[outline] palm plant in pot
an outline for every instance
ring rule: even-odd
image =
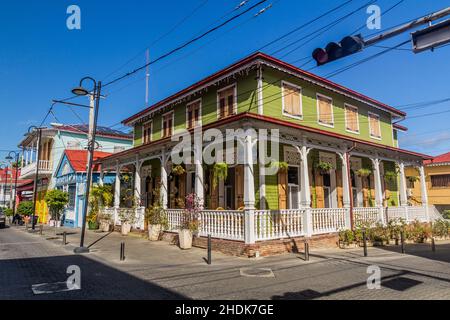
[[[158,204],[156,204],[146,210],[146,217],[148,221],[149,228],[148,229],[149,241],[158,241],[162,232],[167,229],[168,221],[167,216],[165,210]]]
[[[122,209],[119,214],[119,218],[121,222],[121,234],[126,237],[131,230],[131,227],[135,220],[135,210],[133,209]]]
[[[101,185],[96,185],[91,190],[89,203],[91,212],[97,215],[96,221],[100,223],[100,228],[102,232],[109,232],[111,226],[112,220],[112,216],[100,210],[106,207],[111,207],[113,202],[113,196],[112,187],[109,185],[99,186]]]
[[[179,232],[179,242],[180,248],[184,250],[192,248],[192,241],[194,233],[198,232],[199,226],[199,216],[202,209],[203,209],[200,200],[194,192],[186,197],[186,206],[184,210]]]

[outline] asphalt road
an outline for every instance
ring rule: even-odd
[[[289,254],[267,258],[255,259],[235,258],[213,252],[213,264],[209,267],[203,259],[206,253],[203,249],[195,248],[185,251],[166,242],[152,242],[132,236],[124,237],[117,233],[107,234],[88,232],[85,240],[91,251],[88,255],[79,256],[72,253],[73,248],[79,241],[79,231],[68,236],[69,245],[65,247],[59,242],[45,240],[54,236],[53,230],[46,230],[45,236],[30,235],[23,229],[9,228],[0,231],[0,299],[87,299],[91,300],[112,299],[153,299],[164,300],[171,299],[280,300],[302,300],[323,299],[356,300],[398,299],[407,300],[450,299],[450,241],[438,243],[436,252],[431,252],[429,245],[407,245],[407,255],[399,254],[399,247],[369,248],[369,257],[363,258],[362,249],[311,251],[311,261],[305,262],[301,255]],[[69,276],[66,269],[71,266],[77,266],[81,271],[81,290],[62,291]],[[381,288],[372,290],[367,287],[369,266],[380,267]],[[126,262],[118,261],[120,242],[126,242]],[[33,286],[41,292],[33,292]],[[47,290],[51,293],[37,294]]]

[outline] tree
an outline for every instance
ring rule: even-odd
[[[33,202],[31,201],[23,201],[25,202],[20,202],[19,206],[18,204],[17,212],[21,215],[25,216],[29,216],[33,215]]]
[[[58,221],[60,220],[60,216],[62,211],[68,203],[69,201],[69,194],[60,190],[55,189],[55,190],[48,191],[45,197],[46,202],[52,217],[54,220]]]

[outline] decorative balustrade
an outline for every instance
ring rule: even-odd
[[[357,208],[353,208],[353,217],[355,225],[365,224],[372,225],[372,226],[381,221],[380,212],[380,208],[376,207],[355,207]]]
[[[267,210],[261,210],[255,211],[255,233],[257,241],[295,237],[304,236],[303,218],[304,220],[305,209],[293,209],[291,210],[279,210],[275,211]]]
[[[199,236],[207,236],[210,234],[212,237],[217,238],[233,240],[244,240],[244,211],[233,211],[229,210],[223,211],[205,210],[200,213],[200,217]]]
[[[311,209],[312,222],[313,228],[313,234],[320,234],[337,232],[341,230],[346,228],[345,219],[349,209],[340,209],[335,208],[331,209]]]
[[[330,208],[326,209],[303,209],[281,210],[255,210],[252,216],[250,212],[226,210],[221,211],[211,210],[202,210],[199,215],[199,236],[205,237],[209,235],[215,238],[241,241],[245,241],[245,231],[246,219],[254,217],[254,237],[256,241],[300,237],[307,234],[306,221],[305,216],[309,212],[311,216],[312,229],[310,233],[314,235],[338,232],[347,228],[346,222],[350,212],[348,208]],[[389,221],[395,218],[402,218],[409,222],[416,220],[426,222],[429,215],[432,221],[438,219],[440,215],[434,213],[433,208],[421,207],[390,207],[383,209],[383,213],[386,217],[385,221]],[[132,209],[122,208],[105,208],[104,213],[112,214],[116,225],[121,225],[121,216],[132,216],[136,218],[133,224],[133,228],[144,229],[145,208]],[[369,208],[353,208],[354,224],[365,223],[374,224],[381,221],[381,209],[377,207]],[[178,232],[183,223],[184,216],[183,209],[167,209],[168,232]]]

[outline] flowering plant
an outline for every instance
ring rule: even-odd
[[[199,218],[200,214],[203,209],[200,198],[194,193],[192,193],[186,196],[185,207],[183,214],[183,218],[179,229],[186,229],[194,232],[198,231],[200,222],[199,223]]]

